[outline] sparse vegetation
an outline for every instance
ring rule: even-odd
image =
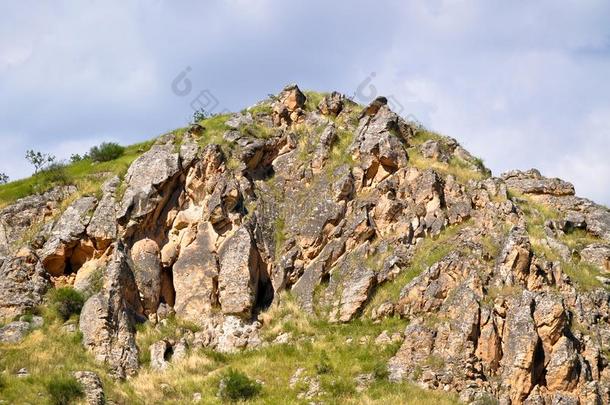
[[[123,155],[125,151],[124,147],[116,143],[110,142],[105,142],[91,148],[88,155],[91,160],[95,162],[106,162],[114,160],[118,158]]]
[[[392,281],[379,286],[373,295],[367,307],[367,311],[370,311],[385,301],[394,300],[399,297],[401,289],[412,280],[423,272],[426,268],[439,261],[448,254],[456,249],[455,245],[450,242],[457,234],[471,223],[471,220],[464,223],[450,227],[444,230],[436,238],[430,237],[423,240],[417,248],[417,251],[413,257],[409,266],[405,269]]]
[[[251,379],[244,373],[234,369],[230,368],[223,375],[220,381],[219,396],[222,400],[234,402],[242,400],[247,400],[251,399],[259,394],[262,388],[259,383]]]
[[[60,376],[48,381],[47,388],[50,398],[50,403],[54,405],[64,405],[72,403],[77,399],[83,397],[84,393],[80,384],[74,377],[68,376]]]
[[[324,93],[312,91],[305,91],[304,93],[306,96],[305,109],[308,111],[317,111],[317,108],[319,104],[322,100],[328,93]]]
[[[75,184],[78,188],[80,194],[95,193],[108,176],[115,175],[123,176],[132,162],[139,156],[150,148],[154,140],[128,146],[122,156],[112,161],[100,163],[93,163],[90,159],[86,159],[66,165],[62,165],[60,176],[57,170],[43,170],[26,179],[19,180],[0,186],[0,208],[9,204],[20,198],[36,193],[42,193],[58,185]]]

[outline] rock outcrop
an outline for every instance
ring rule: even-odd
[[[610,210],[578,196],[570,183],[543,177],[537,170],[508,172],[497,179],[455,140],[425,131],[394,113],[383,96],[362,108],[337,92],[326,94],[316,106],[293,84],[274,97],[240,113],[216,117],[211,130],[204,121],[160,138],[131,164],[124,179],[109,178],[96,196],[79,195],[66,202],[67,209],[59,214],[59,201],[76,192],[70,187],[20,201],[0,211],[0,317],[7,322],[43,303],[44,292],[52,285],[71,285],[90,296],[81,312],[79,325],[85,346],[119,378],[135,374],[139,366],[135,324],[167,325],[172,316],[196,325],[197,332],[185,331],[176,338],[163,338],[149,347],[152,369],[162,373],[192,349],[203,348],[228,353],[266,345],[262,313],[286,294],[293,297],[301,312],[337,323],[349,323],[360,317],[381,323],[394,316],[404,323],[403,332],[372,335],[379,346],[400,345],[387,364],[390,381],[409,380],[427,388],[455,392],[465,403],[610,403],[610,363],[605,355],[610,335]],[[35,224],[45,224],[27,248],[16,249],[8,242],[22,236]],[[288,345],[305,337],[283,331],[273,342]],[[374,377],[367,373],[354,376],[358,390],[366,391]],[[307,377],[312,397],[319,394],[318,378]],[[27,325],[11,324],[4,333],[9,339]],[[91,404],[104,400],[102,388],[91,391]],[[93,375],[81,374],[78,381],[98,387]],[[11,217],[19,210],[29,213],[22,221]],[[101,290],[94,288],[96,276],[104,282]],[[212,139],[221,140],[221,144],[198,145]]]

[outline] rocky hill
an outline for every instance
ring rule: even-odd
[[[578,196],[570,183],[544,177],[536,170],[508,172],[497,178],[455,140],[432,132],[393,113],[382,96],[367,106],[357,105],[339,93],[304,93],[295,85],[239,113],[214,116],[167,134],[138,149],[126,172],[111,169],[91,175],[94,181],[49,186],[46,192],[7,202],[0,212],[0,370],[0,398],[6,403],[68,402],[72,398],[89,403],[212,403],[242,398],[261,403],[352,403],[605,404],[610,402],[610,210]],[[237,386],[238,396],[228,395]]]

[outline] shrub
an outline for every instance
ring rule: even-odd
[[[98,162],[105,162],[113,160],[123,155],[125,148],[117,143],[105,142],[97,146],[91,148],[88,155],[93,161]]]
[[[318,364],[316,364],[316,372],[319,374],[328,374],[332,372],[332,367],[330,363],[330,361],[326,352],[322,352]]]
[[[227,401],[237,401],[251,399],[260,393],[261,389],[261,385],[257,382],[251,379],[245,374],[237,370],[229,369],[220,381],[219,393],[218,394],[221,399]]]
[[[9,176],[2,172],[0,172],[0,185],[3,184],[7,184],[9,180]]]
[[[51,379],[47,384],[47,388],[50,398],[50,403],[56,405],[65,405],[73,402],[75,399],[83,397],[84,393],[80,384],[74,377],[62,376]]]
[[[72,154],[70,157],[70,162],[72,163],[76,163],[85,160],[89,158],[89,155],[87,154],[82,155],[78,154]]]
[[[73,315],[79,315],[84,303],[84,298],[80,292],[70,287],[62,287],[51,291],[50,298],[50,306],[64,321],[68,320]]]
[[[193,113],[193,123],[197,123],[210,117],[210,115],[204,108],[197,110]]]

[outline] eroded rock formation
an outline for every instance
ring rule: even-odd
[[[363,109],[337,92],[324,96],[318,105],[308,109],[306,95],[294,84],[269,101],[267,112],[246,111],[226,117],[223,145],[199,145],[209,129],[193,124],[182,137],[164,136],[132,163],[124,179],[110,178],[97,197],[78,195],[54,221],[58,201],[77,191],[69,188],[22,200],[0,213],[1,299],[0,316],[8,320],[40,304],[45,290],[60,281],[90,292],[93,274],[102,274],[103,287],[88,298],[79,320],[85,346],[120,378],[138,372],[135,324],[139,322],[160,322],[171,314],[196,324],[202,329],[181,341],[159,341],[150,349],[156,370],[167,369],[171,357],[192,347],[205,347],[224,352],[254,348],[262,344],[260,314],[287,290],[296,299],[302,311],[327,317],[331,322],[349,322],[358,317],[401,317],[405,323],[401,346],[388,365],[391,381],[411,380],[429,388],[456,392],[465,403],[495,398],[503,403],[609,403],[610,371],[605,353],[610,337],[610,293],[603,285],[610,268],[610,212],[604,207],[575,196],[574,186],[558,179],[547,179],[535,170],[508,172],[497,179],[453,139],[439,136],[427,137],[427,132],[393,113],[382,97]],[[34,222],[46,224],[28,248],[16,252],[6,241],[24,233]],[[12,219],[10,213],[20,209],[33,213],[21,224]],[[584,267],[596,272],[585,285],[575,272]],[[399,295],[386,294],[384,287],[398,282]],[[569,241],[584,233],[585,245]],[[550,209],[553,218],[540,218]]]

